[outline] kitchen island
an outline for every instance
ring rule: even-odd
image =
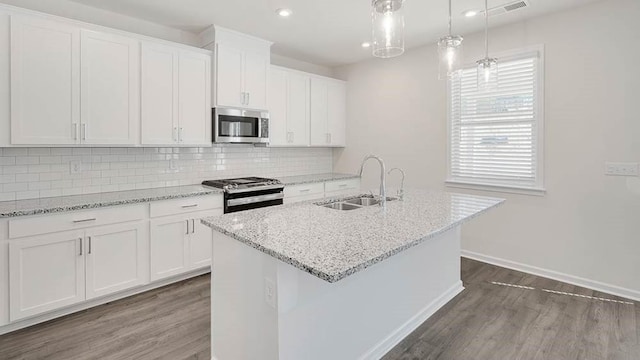
[[[463,222],[502,203],[502,199],[438,192],[415,191],[407,191],[403,200],[388,201],[384,208],[379,206],[345,207],[353,210],[338,210],[324,206],[343,199],[334,199],[265,208],[204,219],[203,223],[213,229],[212,304],[212,355],[215,360],[247,359],[378,359],[435,312],[463,290],[460,278],[460,227]]]

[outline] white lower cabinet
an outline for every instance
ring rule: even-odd
[[[10,320],[14,321],[66,306],[142,285],[148,282],[148,240],[146,222],[140,222],[121,224],[88,229],[84,231],[70,231],[14,240],[9,243],[10,306]]]
[[[350,195],[356,193],[360,188],[360,178],[353,178],[355,179],[335,180],[316,183],[312,183],[286,186],[284,190],[284,203],[287,204],[313,200],[321,200],[325,198],[346,195]]]
[[[85,282],[84,231],[71,231],[62,233],[50,234],[9,242],[10,306],[10,320],[13,321],[84,301],[85,297]]]
[[[116,225],[90,229],[85,232],[86,250],[86,300],[147,284],[149,275],[148,257],[148,228],[145,221],[131,224]]]
[[[203,212],[198,212],[152,219],[150,226],[151,280],[154,281],[188,272],[202,267],[211,266],[211,252],[212,230],[199,222],[201,218],[222,214],[222,208]]]

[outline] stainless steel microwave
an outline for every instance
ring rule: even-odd
[[[269,143],[269,113],[267,112],[228,108],[213,108],[213,138],[215,143],[264,144]]]

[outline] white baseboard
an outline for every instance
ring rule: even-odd
[[[467,258],[518,271],[555,280],[574,285],[605,293],[637,301],[640,301],[640,291],[625,288],[614,285],[554,271],[491,256],[464,250],[461,251],[461,256]]]
[[[383,340],[372,348],[359,358],[360,360],[379,359],[392,349],[436,312],[464,290],[461,280],[444,293],[429,304],[418,313],[394,331]]]

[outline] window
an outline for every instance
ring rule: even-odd
[[[450,80],[449,89],[449,166],[447,183],[454,186],[478,186],[491,189],[503,188],[520,189],[536,192],[543,190],[542,144],[543,124],[543,50],[539,48],[534,50],[498,57],[498,83],[494,90],[480,92],[477,87],[477,71],[475,66],[464,69],[459,76]]]

